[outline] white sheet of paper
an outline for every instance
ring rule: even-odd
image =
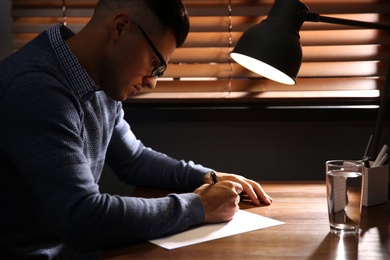
[[[284,224],[284,222],[277,221],[269,218],[242,210],[239,210],[230,222],[214,224],[207,224],[173,235],[151,240],[148,241],[152,243],[169,250],[204,242],[229,236],[278,225]]]

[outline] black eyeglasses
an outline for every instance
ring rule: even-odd
[[[157,67],[152,70],[151,77],[161,77],[167,68],[167,65],[165,61],[162,56],[157,49],[141,26],[140,27],[139,23],[132,19],[131,18],[131,22],[139,28],[142,33],[144,37],[147,41],[157,56],[160,60],[161,65]]]

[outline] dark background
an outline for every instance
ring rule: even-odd
[[[192,106],[167,106],[163,107],[153,106],[138,106],[125,105],[125,118],[129,122],[134,133],[145,145],[178,159],[191,160],[206,166],[222,171],[237,173],[255,180],[325,180],[325,161],[332,159],[361,159],[366,148],[369,137],[374,130],[377,114],[377,109],[345,109],[331,108],[301,109],[297,107],[270,109],[265,106]],[[100,183],[102,191],[119,194],[123,193],[127,194],[130,190],[118,182],[106,167]],[[382,134],[378,150],[389,140],[389,127],[387,118],[383,125]]]

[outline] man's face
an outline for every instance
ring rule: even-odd
[[[163,63],[168,61],[176,47],[176,40],[171,30],[158,38],[156,33],[145,32],[150,41],[148,41],[140,28],[136,25],[132,23],[128,23],[121,33],[121,38],[116,42],[114,47],[106,54],[102,64],[100,76],[99,87],[104,90],[107,95],[116,100],[122,101],[139,92],[146,87],[152,89],[156,86],[157,80],[157,76],[152,76],[152,71],[158,67],[163,65]],[[153,44],[155,48],[150,45]]]

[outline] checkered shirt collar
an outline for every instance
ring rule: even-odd
[[[49,39],[52,46],[57,57],[60,62],[72,89],[79,99],[89,92],[98,90],[99,88],[81,65],[74,54],[69,47],[65,41],[69,38],[74,35],[74,32],[69,29],[69,28],[62,24],[58,24],[48,30]]]

